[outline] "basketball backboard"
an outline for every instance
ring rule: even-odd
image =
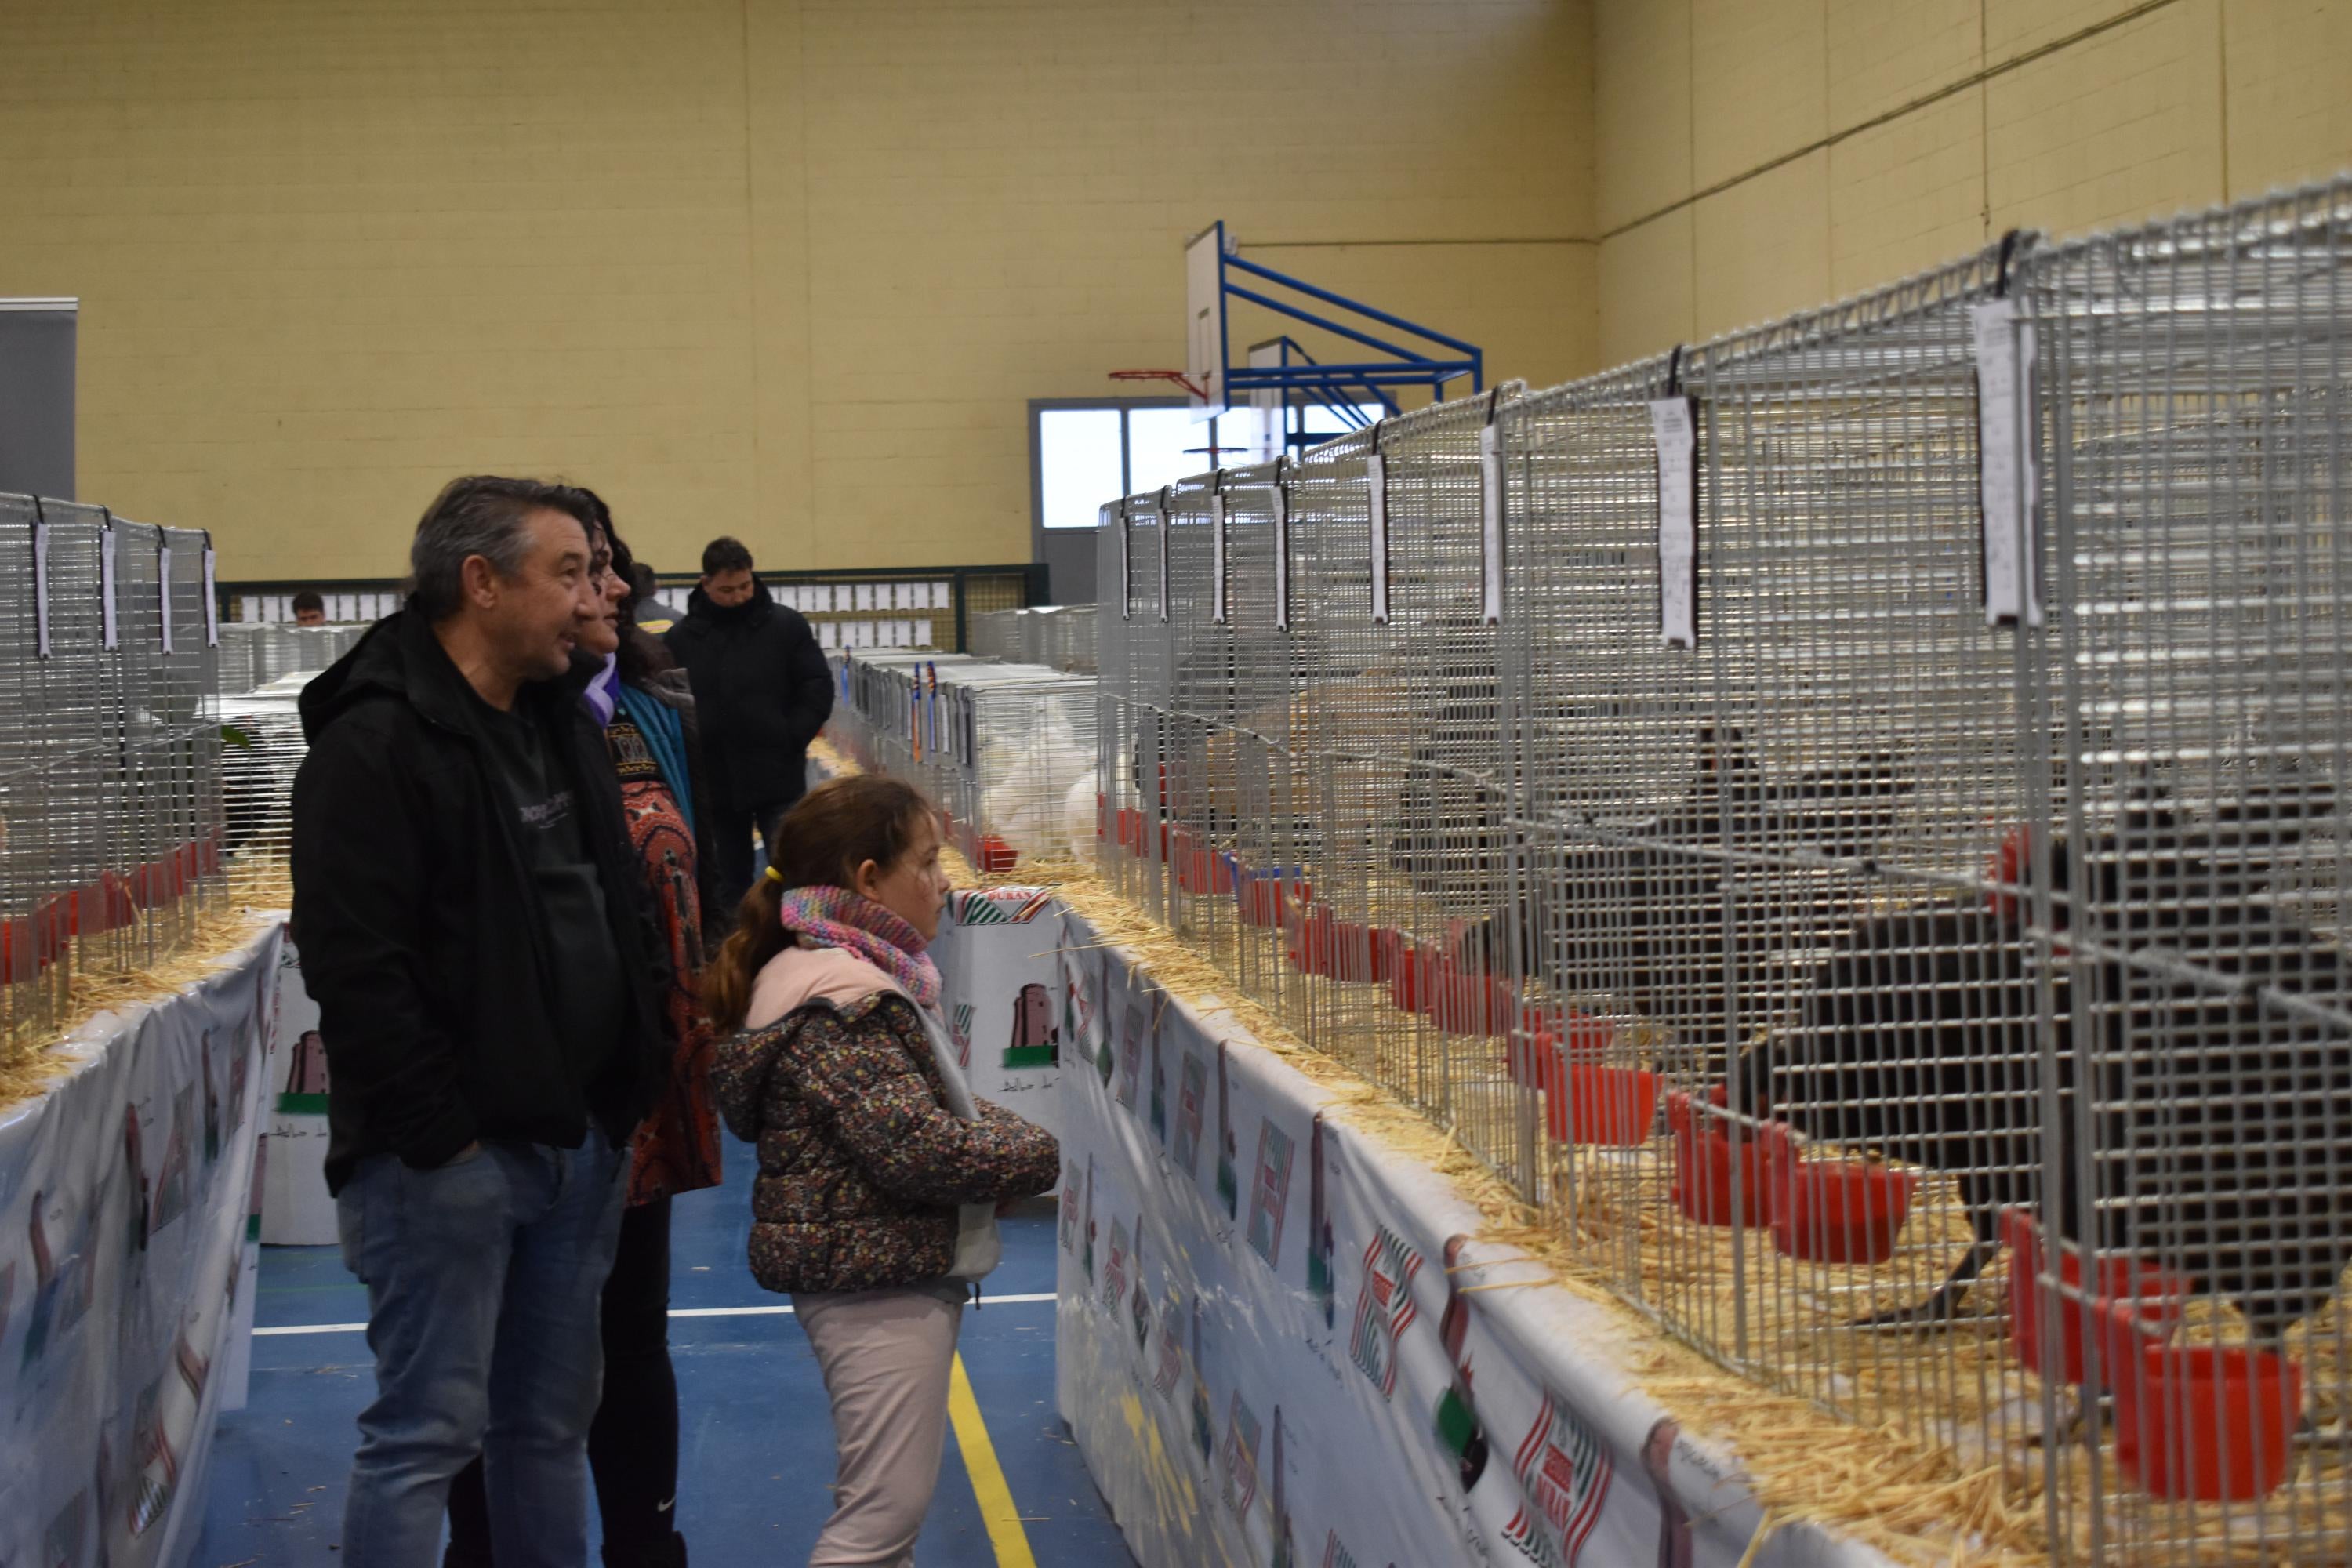
[[[1223,262],[1229,247],[1223,221],[1188,239],[1185,250],[1187,292],[1186,374],[1192,389],[1191,402],[1196,420],[1214,417],[1225,410],[1226,330]]]

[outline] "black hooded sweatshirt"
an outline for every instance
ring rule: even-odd
[[[835,700],[832,671],[805,618],[776,602],[756,577],[753,595],[741,605],[720,608],[698,586],[690,597],[688,615],[667,632],[665,644],[689,675],[711,778],[710,794],[719,809],[746,811],[789,805],[804,794],[807,748],[829,719]]]
[[[352,652],[305,688],[299,704],[310,746],[292,795],[293,931],[308,991],[320,1005],[331,1073],[328,1184],[339,1191],[362,1156],[389,1152],[417,1169],[441,1165],[475,1140],[509,1139],[568,1148],[582,1144],[592,1115],[619,1148],[649,1108],[670,1053],[659,999],[666,974],[603,735],[579,700],[596,662],[582,657],[569,677],[523,687],[510,720],[535,728],[551,787],[570,788],[612,942],[596,943],[597,974],[572,973],[524,850],[486,727],[488,710],[413,607],[377,625]],[[578,1039],[573,991],[582,988],[612,1002],[612,1035],[586,1045]]]

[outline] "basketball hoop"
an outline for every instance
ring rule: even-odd
[[[1185,372],[1172,369],[1129,369],[1108,372],[1109,379],[1120,381],[1166,381],[1178,384],[1191,398],[1205,401],[1206,390],[1192,379]]]

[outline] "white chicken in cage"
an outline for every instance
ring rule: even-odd
[[[1072,721],[1072,701],[1091,702],[1091,691],[1075,696],[1044,694],[1033,701],[998,706],[997,712],[1016,721],[986,725],[978,737],[978,774],[982,782],[982,824],[1024,856],[1052,858],[1084,852],[1093,837],[1090,801],[1084,839],[1073,838],[1068,801],[1074,783],[1093,773],[1097,758],[1090,737],[1082,737]]]

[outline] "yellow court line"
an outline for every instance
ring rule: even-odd
[[[1037,1568],[1013,1500],[981,1415],[961,1354],[952,1362],[949,1407],[952,1426],[1000,1568]]]

